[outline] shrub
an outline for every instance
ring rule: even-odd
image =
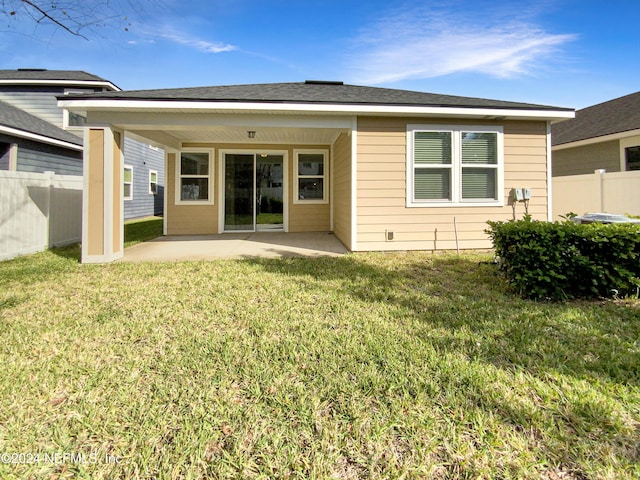
[[[526,220],[503,222],[488,222],[490,228],[486,231],[492,239],[496,254],[500,260],[500,267],[506,275],[508,282],[521,294],[529,298],[558,300],[562,299],[637,295],[640,288],[640,226],[631,224],[577,224],[570,222],[543,222]]]

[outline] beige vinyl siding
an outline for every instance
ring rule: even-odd
[[[591,174],[597,169],[604,169],[608,172],[616,172],[620,171],[620,152],[618,139],[611,141],[577,147],[557,150],[554,150],[552,156],[552,168],[553,176],[561,176]]]
[[[470,207],[406,207],[406,124],[453,124],[452,119],[414,119],[367,117],[359,117],[358,121],[357,220],[357,234],[358,250],[435,250],[456,248],[454,216],[456,221],[459,246],[464,249],[490,248],[491,244],[485,232],[487,220],[508,220],[512,218],[512,208],[508,203],[509,191],[514,187],[531,187],[533,192],[528,212],[535,218],[542,220],[547,219],[547,199],[546,194],[547,172],[546,122],[490,122],[468,121],[459,124],[478,125],[502,125],[504,129],[504,206]],[[520,218],[525,212],[521,203],[516,211]],[[387,231],[393,232],[394,240],[386,241]]]
[[[176,164],[176,154],[170,152],[167,157],[166,186],[167,203],[166,222],[168,235],[197,234],[218,234],[218,207],[217,203],[210,205],[175,205]],[[210,171],[214,174],[210,176],[210,182],[214,182],[214,194],[217,195],[217,159],[214,155],[211,159]]]
[[[334,226],[333,230],[336,237],[346,246],[350,249],[352,248],[351,229],[351,183],[352,179],[351,170],[352,155],[351,154],[351,136],[343,132],[338,138],[334,144],[333,149],[333,218]]]
[[[87,253],[91,256],[93,255],[98,256],[105,254],[104,245],[104,180],[104,153],[105,131],[101,129],[89,129],[89,136],[88,188],[88,215],[85,217],[89,219],[87,245]]]

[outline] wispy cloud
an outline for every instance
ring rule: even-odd
[[[171,41],[178,44],[193,48],[206,53],[214,53],[214,54],[236,50],[238,48],[233,45],[220,42],[212,42],[205,40],[194,38],[178,32],[168,30],[168,31],[161,32],[156,34],[157,36]]]
[[[351,63],[352,75],[357,82],[376,84],[414,78],[431,78],[459,72],[478,72],[497,77],[507,78],[530,73],[546,61],[550,61],[553,53],[557,52],[560,46],[575,39],[577,35],[548,33],[536,24],[530,12],[499,10],[489,4],[469,11],[460,2],[450,2],[443,8],[410,9],[399,11],[361,32],[355,43],[355,54]]]

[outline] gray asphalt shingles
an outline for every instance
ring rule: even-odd
[[[108,99],[176,101],[242,102],[275,103],[331,104],[452,107],[469,108],[504,108],[530,110],[562,110],[571,111],[572,109],[516,102],[446,95],[412,91],[364,86],[347,85],[332,83],[313,83],[299,82],[293,83],[256,84],[182,88],[126,91],[67,96],[67,99]]]
[[[30,133],[35,134],[81,146],[83,143],[81,138],[50,123],[25,111],[0,100],[0,125]]]
[[[552,145],[558,145],[633,130],[640,129],[640,91],[628,95],[592,106],[576,111],[576,118],[552,125]]]

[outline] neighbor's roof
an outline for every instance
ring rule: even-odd
[[[69,148],[76,146],[81,148],[83,143],[81,138],[50,123],[0,100],[0,132],[7,134],[14,135],[48,143],[51,143]]]
[[[609,135],[640,129],[640,91],[619,98],[585,108],[577,111],[574,119],[553,125],[552,130],[552,142],[553,146]]]
[[[105,100],[183,102],[222,102],[237,103],[353,105],[437,107],[508,109],[546,111],[560,111],[573,112],[574,109],[524,103],[447,95],[365,86],[345,85],[339,82],[307,81],[295,83],[253,84],[167,89],[109,92],[80,95],[66,95],[65,100],[84,100],[88,99]]]
[[[110,86],[114,90],[120,90],[117,86],[108,80],[93,74],[82,71],[70,70],[53,70],[33,68],[34,69],[0,70],[0,84],[65,84],[76,85],[87,84],[101,84]]]

